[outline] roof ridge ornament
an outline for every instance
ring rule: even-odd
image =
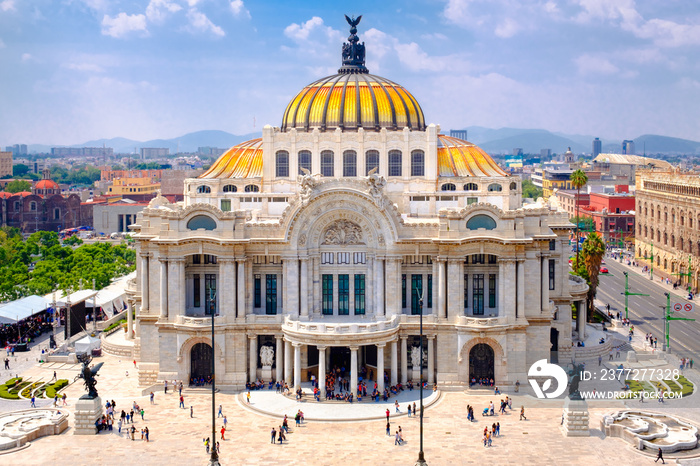
[[[360,43],[357,34],[357,25],[361,22],[362,15],[351,18],[345,15],[346,20],[350,26],[350,35],[348,38],[349,43],[344,42],[342,48],[342,67],[337,71],[342,74],[365,73],[369,72],[365,65],[365,47],[364,42]]]

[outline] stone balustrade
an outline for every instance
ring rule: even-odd
[[[396,329],[400,320],[397,316],[393,316],[388,320],[372,322],[334,322],[304,321],[294,320],[286,315],[283,328],[298,333],[303,333],[319,335],[323,334],[328,335],[339,335],[368,334]]]
[[[574,275],[569,274],[569,281],[570,291],[572,295],[578,295],[587,293],[588,287],[586,280],[581,277]]]
[[[463,316],[459,316],[458,320],[458,324],[460,325],[476,327],[486,327],[502,325],[506,325],[506,317],[479,317]]]

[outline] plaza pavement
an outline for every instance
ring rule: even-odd
[[[604,413],[623,408],[622,402],[592,403],[590,425],[593,435],[588,438],[564,438],[560,432],[562,401],[538,400],[526,395],[515,394],[512,413],[493,417],[481,417],[481,410],[492,400],[498,405],[500,398],[489,391],[471,390],[464,392],[444,392],[434,404],[426,409],[424,420],[425,457],[430,465],[490,464],[550,464],[554,465],[603,464],[627,465],[651,463],[652,459],[642,455],[620,439],[602,437],[598,423]],[[384,403],[376,405],[378,420],[339,422],[308,421],[300,427],[295,427],[293,417],[299,406],[306,414],[318,409],[329,411],[333,417],[351,418],[363,409],[373,413],[376,403],[327,403],[280,401],[273,392],[251,392],[251,402],[270,405],[265,409],[286,409],[283,403],[289,403],[290,432],[284,445],[270,444],[270,428],[281,425],[281,415],[277,420],[241,406],[238,393],[217,393],[216,405],[222,404],[228,419],[227,440],[221,442],[221,461],[223,465],[239,464],[248,465],[308,464],[329,465],[405,465],[414,463],[418,453],[418,419],[392,413],[391,426],[392,433],[401,425],[406,443],[395,447],[393,437],[385,436]],[[148,425],[152,442],[141,441],[139,432],[134,442],[118,435],[116,431],[93,436],[74,436],[72,428],[61,435],[41,438],[25,449],[0,456],[6,464],[39,465],[122,465],[126,463],[144,465],[206,465],[208,458],[201,440],[211,435],[211,398],[209,394],[184,390],[186,409],[178,408],[178,394],[157,392],[154,405],[149,404],[148,396],[142,396],[132,362],[108,355],[95,360],[105,362],[98,378],[98,389],[103,400],[115,399],[118,412],[135,401],[145,409],[145,421],[136,421],[137,430]],[[73,379],[77,372],[74,367],[34,366],[24,371],[24,377],[51,377],[54,369],[63,378]],[[502,436],[494,439],[492,448],[484,448],[481,442],[483,428],[500,421]],[[68,404],[67,411],[71,411],[75,401],[85,391],[79,382],[67,387]],[[466,422],[466,404],[474,405],[477,422]],[[527,421],[519,421],[519,408],[523,404],[526,409]],[[29,402],[21,401],[13,404],[15,409],[26,408]],[[217,421],[217,439],[222,422],[220,417]],[[189,406],[194,408],[194,418],[190,418]]]

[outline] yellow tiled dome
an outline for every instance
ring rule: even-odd
[[[443,135],[438,135],[438,175],[442,177],[483,176],[508,176],[487,153],[477,146],[469,142],[456,138]]]
[[[263,157],[262,138],[259,138],[241,143],[234,146],[219,157],[215,163],[203,174],[198,178],[251,178],[262,177]]]

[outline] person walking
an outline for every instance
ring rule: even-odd
[[[180,396],[179,407],[185,409],[184,400],[184,398],[181,394]]]
[[[33,395],[31,398],[31,406],[32,408],[36,408],[35,402],[35,398]]]
[[[224,441],[225,441],[225,433],[226,427],[224,426],[223,425],[220,432],[221,434],[221,440]]]
[[[385,415],[386,414],[387,423],[389,421],[390,413],[389,409],[387,407],[386,411]]]
[[[142,419],[143,422],[144,419],[145,409],[144,411],[143,407],[140,411],[140,415]]]
[[[526,416],[525,415],[525,410],[524,406],[521,406],[520,417],[521,422],[523,419],[526,420],[527,420]]]
[[[398,430],[395,433],[395,445],[401,445],[401,441],[400,436]]]
[[[135,439],[135,434],[136,428],[132,425],[131,429],[130,430],[131,436],[131,440],[134,441]]]
[[[271,443],[274,444],[276,439],[276,435],[277,433],[274,427],[273,427],[270,434],[271,436]]]
[[[410,419],[411,415],[411,406],[409,402],[407,409],[408,416]]]
[[[398,413],[400,412],[398,400],[395,400],[395,412]]]
[[[223,426],[226,427],[227,427],[227,418],[225,415],[223,421]]]
[[[147,444],[149,441],[149,431],[148,427],[145,427],[144,430],[145,437]]]
[[[193,418],[193,406],[190,406],[190,417]]]
[[[211,438],[207,437],[204,442],[205,447],[207,455],[208,454],[210,453],[210,439]]]
[[[416,404],[414,401],[412,406],[413,410],[413,415],[416,416],[417,414],[416,408]]]
[[[392,435],[390,433],[390,423],[391,422],[387,421],[386,428],[386,435],[388,436]]]
[[[662,464],[666,464],[665,463],[663,456],[662,450],[660,447],[658,450],[657,457],[655,461],[655,463],[658,462],[659,458],[660,460],[661,458]]]
[[[168,383],[166,379],[164,382],[164,394],[167,394],[168,387]]]
[[[250,404],[250,391],[248,391],[246,396],[247,400],[247,403]]]
[[[121,418],[118,421],[118,433],[121,434],[121,431],[123,422]]]
[[[217,418],[219,417],[223,417],[222,410],[222,405],[219,405]]]
[[[601,366],[602,364],[602,355],[599,355],[598,358],[598,365]]]

